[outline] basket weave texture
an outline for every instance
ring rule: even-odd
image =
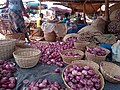
[[[51,41],[52,42],[56,40],[56,35],[54,31],[48,33],[44,32],[44,37],[46,41]]]
[[[88,64],[82,63],[73,63],[75,64],[71,64],[65,67],[62,72],[62,78],[64,82],[65,86],[66,84],[67,90],[72,90],[65,81],[64,79],[64,75],[63,74],[66,69],[67,68],[68,68],[73,65],[76,65],[83,66],[83,67],[87,65],[88,66],[94,70],[96,74],[99,74],[100,75],[101,83],[101,89],[99,90],[103,90],[104,86],[104,79],[101,73],[97,70],[93,68]]]
[[[97,69],[95,70],[99,70],[99,65],[96,63],[90,60],[79,60],[75,61],[72,61],[72,63],[76,63],[85,64],[91,67]]]
[[[71,37],[78,37],[78,34],[74,33],[70,34],[68,34],[64,36],[63,41],[67,42],[66,41],[67,39]]]
[[[113,77],[116,76],[120,76],[120,67],[117,65],[113,63],[109,62],[102,61],[100,64],[100,68],[101,72],[106,80],[107,80],[112,83],[120,83],[120,79],[117,79]]]
[[[2,60],[6,60],[11,58],[12,56],[13,51],[14,53],[15,47],[15,40],[0,40],[0,59]]]
[[[107,58],[105,57],[111,52],[109,50],[101,47],[99,47],[105,50],[106,51],[106,55],[104,56],[97,56],[99,55],[92,54],[88,52],[87,51],[86,49],[85,53],[85,57],[87,60],[91,60],[95,62],[100,65],[101,61],[103,61]],[[88,46],[87,49],[89,48]]]
[[[90,42],[84,41],[78,41],[74,42],[74,46],[77,50],[78,49],[82,51],[85,51],[86,47],[87,46],[91,43]]]
[[[26,48],[24,49],[19,49],[13,52],[13,55],[17,64],[20,66],[18,67],[25,68],[29,68],[33,67],[38,63],[41,53],[42,52],[38,49],[32,48]]]
[[[79,60],[81,60],[83,58],[84,54],[85,53],[80,50],[74,49],[66,49],[68,50],[63,50],[60,54],[64,62],[68,64],[72,63],[72,61]],[[76,57],[63,55],[66,53],[69,52],[77,53],[81,56]]]

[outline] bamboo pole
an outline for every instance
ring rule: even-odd
[[[109,20],[109,0],[105,0],[105,18],[108,23]]]
[[[83,3],[83,15],[85,25],[86,23],[86,16],[85,18],[86,14],[86,9],[85,5],[87,1],[87,0]]]

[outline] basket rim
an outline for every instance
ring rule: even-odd
[[[104,72],[105,73],[106,73],[107,74],[106,75],[115,80],[120,82],[120,80],[115,78],[109,74],[105,72],[107,71],[104,70],[103,68],[103,65],[101,64],[106,63],[108,63],[117,67],[119,66],[115,64],[110,62],[102,61],[100,64],[100,70]]]
[[[81,54],[81,55],[77,57],[84,56],[84,52],[80,50],[76,49],[65,49],[67,50],[63,50],[60,52],[60,56],[61,55],[65,57],[74,57],[72,56],[67,56],[63,54],[63,52],[70,51],[79,51],[78,53],[78,55],[80,51]]]
[[[15,44],[16,41],[15,39],[7,40],[8,39],[0,40],[0,41],[6,41],[6,42],[3,43],[0,43],[0,46],[5,46],[6,43],[7,45],[12,43],[12,44]],[[7,41],[9,41],[7,42]],[[13,43],[14,42],[14,43]]]
[[[38,52],[38,54],[34,55],[35,56],[33,57],[38,56],[42,53],[41,52],[39,49],[33,48],[23,48],[25,49],[21,48],[23,49],[19,49],[13,52],[13,56],[22,58],[26,58],[30,57],[29,58],[34,56],[22,56],[22,57],[18,55],[17,55],[14,53],[20,52],[24,50],[24,51],[27,50],[27,51],[30,50],[30,49]]]
[[[64,79],[63,72],[64,74],[65,69],[73,65],[79,65],[77,64],[82,65],[87,65],[85,64],[77,63],[73,63],[68,65],[63,69],[62,74],[62,78],[64,82],[67,87],[67,88],[71,89],[69,85],[68,85]],[[100,90],[103,90],[105,84],[104,79],[101,73],[97,70],[89,66],[91,68],[94,70],[95,70],[95,72],[99,73],[100,76],[102,80],[101,83],[103,83],[103,84]]]

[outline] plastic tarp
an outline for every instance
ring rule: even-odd
[[[15,89],[13,90],[23,90],[23,88],[28,86],[30,82],[40,79],[46,79],[52,82],[56,82],[55,81],[59,83],[62,87],[66,87],[65,86],[61,76],[62,72],[62,71],[64,68],[65,67],[61,68],[60,69],[60,73],[55,73],[54,71],[56,67],[57,69],[57,66],[55,65],[48,65],[44,63],[40,63],[38,64],[34,67],[33,68],[25,69],[20,68],[18,67],[20,66],[16,65],[16,72],[14,74],[15,77],[17,77],[17,84]],[[120,84],[113,84],[106,81],[105,82],[104,90],[120,90]],[[23,82],[24,80],[28,79],[29,81],[29,83],[25,84]],[[10,59],[12,60],[8,60],[11,61],[15,61],[14,59]],[[119,65],[120,67],[120,63],[118,63]]]

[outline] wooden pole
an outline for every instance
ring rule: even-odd
[[[105,18],[108,23],[109,20],[109,0],[105,0]]]
[[[86,9],[85,5],[87,1],[88,0],[86,0],[83,5],[83,15],[85,25],[86,23],[86,16],[85,18],[86,14]]]

